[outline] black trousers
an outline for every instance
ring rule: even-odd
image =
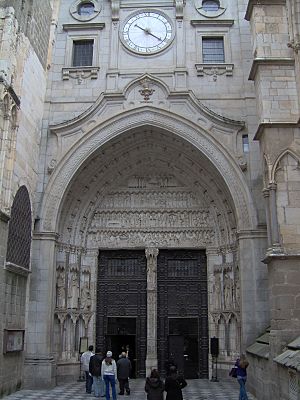
[[[118,378],[119,382],[120,392],[122,394],[124,394],[124,388],[126,391],[126,393],[130,393],[129,383],[128,378],[124,379],[122,379]]]

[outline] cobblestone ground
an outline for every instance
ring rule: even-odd
[[[237,381],[233,379],[216,382],[211,382],[207,380],[192,380],[188,381],[188,386],[183,390],[184,400],[239,400],[239,390]],[[7,400],[18,400],[22,399],[29,400],[47,400],[56,399],[79,400],[96,399],[92,394],[85,394],[85,384],[81,382],[77,382],[75,383],[56,387],[51,390],[43,390],[39,391],[27,390],[22,390],[4,398]],[[118,400],[145,400],[146,396],[144,390],[144,385],[145,381],[141,379],[130,380],[131,394],[128,396],[118,396]],[[249,395],[249,400],[256,400],[253,396]]]

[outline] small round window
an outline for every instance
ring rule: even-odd
[[[78,14],[82,16],[88,16],[93,14],[94,12],[95,7],[93,3],[91,2],[84,2],[86,3],[81,3],[78,7]]]
[[[204,11],[209,12],[214,12],[218,11],[220,7],[219,2],[220,1],[212,0],[203,0],[202,3],[202,7]]]

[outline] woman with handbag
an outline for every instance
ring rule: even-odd
[[[247,378],[247,372],[246,370],[249,364],[249,363],[245,355],[246,354],[242,354],[240,358],[237,359],[235,365],[237,368],[237,379],[239,383],[240,387],[239,400],[248,400],[248,396],[247,395],[245,386]]]

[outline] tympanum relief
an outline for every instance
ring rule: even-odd
[[[98,204],[95,210],[90,224],[87,230],[88,236],[88,242],[91,247],[125,247],[154,245],[158,246],[177,247],[198,247],[211,245],[221,238],[222,233],[218,231],[218,225],[222,224],[223,213],[219,211],[214,201],[206,201],[205,196],[198,196],[191,188],[181,186],[172,176],[136,176],[129,179],[128,186],[118,190],[109,192]]]

